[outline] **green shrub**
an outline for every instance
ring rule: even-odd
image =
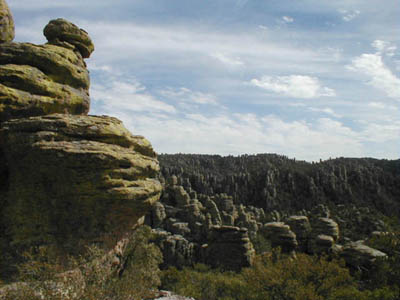
[[[181,271],[179,271],[173,266],[162,273],[162,288],[164,289],[171,290],[178,294],[190,297],[193,297],[197,300],[245,300],[247,298],[244,292],[245,283],[239,274],[232,272],[221,272],[217,270],[212,270],[208,267],[204,265],[198,264],[193,269],[185,268]]]
[[[383,235],[379,235],[374,237],[368,241],[368,245],[379,250],[384,252],[388,255],[388,259],[379,259],[374,265],[372,270],[363,275],[362,279],[364,280],[367,289],[377,289],[381,290],[386,288],[392,291],[397,291],[397,295],[400,299],[400,232],[396,232],[394,233],[390,233]]]
[[[63,259],[55,254],[54,250],[49,247],[38,247],[25,254],[25,262],[19,265],[19,283],[17,289],[9,291],[5,300],[33,300],[40,299],[57,300],[68,300],[72,299],[83,300],[132,300],[141,299],[152,296],[153,292],[160,284],[160,270],[157,266],[162,263],[162,255],[160,250],[153,244],[149,242],[151,238],[151,228],[143,225],[134,232],[126,249],[122,263],[123,267],[118,273],[112,273],[110,266],[104,259],[108,255],[106,251],[94,246],[88,247],[87,253],[83,256],[76,258]],[[66,270],[74,270],[65,273]]]
[[[299,253],[296,258],[279,254],[279,249],[274,251],[257,256],[252,267],[244,269],[241,273],[223,272],[212,270],[202,265],[198,265],[193,269],[187,268],[181,271],[171,268],[163,272],[162,279],[162,287],[183,295],[193,297],[198,300],[206,299],[245,300],[333,300],[361,300],[374,299],[371,292],[363,292],[358,289],[357,283],[345,267],[343,261],[334,260],[330,261],[324,257],[314,257]]]
[[[304,254],[297,254],[296,258],[288,256],[283,256],[278,252],[266,253],[256,257],[254,264],[251,268],[243,270],[242,275],[248,287],[248,294],[251,295],[251,299],[268,299],[303,300],[308,299],[312,300],[333,299],[362,299],[355,280],[351,277],[343,262],[335,260],[329,261],[324,257],[315,257]]]

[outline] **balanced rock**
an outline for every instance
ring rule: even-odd
[[[87,114],[90,106],[89,89],[89,74],[82,56],[70,47],[63,47],[51,44],[41,45],[36,45],[29,43],[1,43],[0,48],[0,122],[13,118],[18,118],[56,113]]]
[[[11,42],[14,38],[15,34],[14,23],[12,15],[8,6],[5,0],[0,0],[0,43],[4,43]]]
[[[207,197],[205,201],[205,206],[211,217],[212,224],[215,225],[222,225],[222,220],[217,206],[214,201]]]
[[[316,219],[312,225],[313,233],[314,236],[317,236],[321,234],[330,236],[336,241],[338,240],[339,236],[339,227],[337,223],[333,220],[329,218],[328,218],[321,217]]]
[[[307,250],[307,245],[309,237],[310,237],[311,229],[310,223],[308,217],[304,216],[290,216],[287,222],[291,229],[295,234],[298,242],[299,244],[299,249],[304,252]]]
[[[308,252],[314,254],[331,253],[335,244],[335,242],[332,236],[330,236],[321,234],[314,237],[309,241],[308,248]]]
[[[91,54],[94,50],[94,45],[88,34],[85,30],[81,29],[75,25],[64,19],[60,18],[55,20],[50,21],[44,29],[44,34],[50,44],[53,44],[63,46],[68,45],[66,44],[73,45],[79,52],[83,58],[89,58]]]
[[[268,239],[271,241],[271,245],[273,248],[277,247],[281,247],[283,252],[291,252],[295,250],[298,245],[295,234],[291,231],[289,226],[284,224],[283,222],[272,222],[264,224],[261,229],[261,233]]]
[[[152,230],[155,235],[154,242],[158,245],[160,249],[163,254],[163,263],[161,267],[165,268],[170,266],[174,266],[180,268],[187,266],[191,266],[195,263],[197,250],[195,244],[190,242],[186,239],[180,235],[174,235],[168,232],[156,229],[158,230]]]
[[[0,173],[6,174],[6,188],[0,189],[1,206],[5,208],[5,226],[10,234],[12,243],[17,245],[34,244],[50,241],[66,243],[76,247],[81,239],[87,240],[100,238],[105,232],[109,233],[125,228],[134,223],[149,211],[153,203],[160,199],[161,185],[157,179],[159,166],[156,155],[148,141],[142,137],[132,135],[117,118],[102,116],[85,116],[54,114],[51,115],[12,120],[2,123],[0,132],[1,146],[0,164],[4,169]]]
[[[248,236],[247,228],[242,228],[231,226],[213,226],[210,231],[208,241],[208,245],[205,250],[205,262],[213,267],[219,267],[225,270],[239,271],[244,267],[249,267],[252,263],[255,252]]]
[[[151,225],[153,228],[157,228],[161,226],[163,222],[166,218],[166,211],[164,205],[160,202],[156,202],[153,207],[151,213]]]

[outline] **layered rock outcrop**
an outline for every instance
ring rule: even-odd
[[[12,42],[13,30],[11,15],[4,0],[0,0],[0,188],[0,250],[3,257],[13,257],[17,251],[32,246],[51,244],[56,246],[65,254],[75,254],[93,241],[112,248],[116,257],[121,257],[128,241],[129,231],[144,220],[144,216],[160,196],[162,187],[158,179],[159,165],[151,144],[143,137],[131,134],[118,119],[105,116],[87,116],[90,104],[89,93],[89,74],[84,61],[95,49],[86,31],[63,19],[52,20],[45,28],[44,33],[49,42],[44,45]]]
[[[0,136],[4,158],[8,166],[8,189],[5,195],[7,206],[5,214],[15,244],[28,242],[43,243],[52,235],[60,242],[64,243],[97,237],[103,232],[112,232],[128,221],[133,224],[149,210],[154,202],[158,200],[162,185],[155,179],[159,168],[154,152],[149,143],[142,137],[133,135],[123,127],[122,122],[112,117],[84,116],[54,114],[45,116],[17,119],[4,122],[0,131]]]
[[[83,58],[89,56],[94,47],[87,33],[65,20],[59,19],[50,23],[46,27],[51,34],[47,34],[51,38],[48,44],[42,45],[36,45],[29,43],[20,43],[6,42],[0,43],[0,122],[13,118],[17,118],[50,114],[55,113],[81,114],[87,115],[90,104],[89,91],[89,74]],[[70,29],[72,34],[67,34]],[[61,33],[56,36],[55,32]]]
[[[373,265],[375,261],[379,259],[383,259],[387,258],[387,254],[363,244],[363,242],[353,242],[344,246],[342,251],[340,255],[345,260],[347,264],[354,268],[358,269],[363,268],[369,268]]]
[[[266,224],[262,227],[261,231],[271,242],[271,246],[275,248],[276,247],[281,247],[283,252],[290,253],[296,249],[298,245],[297,241],[296,236],[290,229],[290,227],[282,222],[271,222]]]
[[[247,228],[242,228],[231,226],[213,226],[210,231],[208,244],[205,248],[206,258],[206,263],[214,267],[218,267],[222,269],[229,270],[240,271],[241,268],[248,267],[252,264],[252,260],[255,253],[252,245],[248,236]]]
[[[254,249],[249,237],[249,231],[254,235],[255,231],[249,230],[258,227],[254,214],[263,215],[259,210],[254,208],[255,213],[246,212],[244,207],[236,207],[231,198],[223,194],[210,197],[197,193],[187,185],[184,188],[175,176],[166,178],[161,200],[146,217],[147,224],[153,227],[157,236],[156,241],[163,253],[164,259],[164,267],[173,265],[179,268],[197,263],[204,263],[224,269],[237,271],[251,264],[254,253]],[[251,228],[239,228],[242,224]]]

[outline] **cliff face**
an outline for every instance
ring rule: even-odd
[[[0,150],[0,249],[3,259],[14,256],[17,251],[33,246],[48,244],[55,245],[67,254],[75,254],[85,245],[92,242],[100,243],[107,236],[111,236],[111,240],[117,240],[139,222],[160,196],[162,187],[157,178],[159,174],[159,164],[151,145],[145,138],[131,134],[118,119],[105,116],[86,116],[89,109],[89,76],[84,59],[89,57],[94,47],[87,33],[64,19],[53,20],[46,26],[44,33],[49,42],[44,45],[12,42],[13,33],[12,18],[5,1],[0,0]]]
[[[152,204],[157,201],[162,187],[155,178],[159,170],[158,163],[149,143],[141,137],[134,136],[127,131],[117,119],[108,117],[80,116],[55,114],[43,116],[11,120],[2,124],[0,135],[3,142],[3,153],[8,166],[8,188],[5,196],[7,205],[4,216],[14,244],[46,243],[53,238],[59,245],[81,240],[88,242],[106,232],[112,232],[117,228],[123,231],[123,226],[132,225],[149,210]]]
[[[189,187],[199,193],[210,195],[225,193],[233,197],[235,203],[255,206],[269,210],[282,210],[290,212],[294,212],[304,209],[309,210],[318,204],[323,204],[336,206],[341,204],[368,207],[379,211],[387,215],[400,215],[400,202],[398,196],[400,192],[400,160],[393,161],[370,159],[362,159],[340,158],[317,163],[310,163],[289,159],[283,156],[269,154],[255,155],[248,155],[237,157],[225,157],[206,155],[181,155],[160,155],[159,159],[162,167],[162,174],[166,177],[176,175],[180,184],[185,187]]]

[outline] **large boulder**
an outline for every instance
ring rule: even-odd
[[[275,248],[280,246],[283,252],[290,253],[296,249],[298,245],[296,238],[296,234],[290,230],[290,227],[282,222],[271,222],[267,223],[260,229],[262,234],[271,241],[271,246]]]
[[[29,43],[10,43],[0,43],[0,122],[13,118],[17,118],[50,114],[54,113],[87,114],[90,106],[89,92],[89,74],[82,56],[76,51],[74,46],[68,44],[56,45],[52,44],[36,45]]]
[[[376,249],[370,247],[366,245],[361,242],[352,242],[345,245],[342,250],[340,254],[347,264],[352,267],[357,269],[362,268],[370,268],[374,264],[377,259],[383,259],[387,258],[387,254]]]
[[[0,0],[0,43],[10,42],[14,39],[15,33],[13,17],[5,0]]]
[[[126,230],[149,211],[153,203],[160,199],[161,185],[156,178],[160,169],[156,155],[148,141],[142,137],[133,135],[126,129],[118,119],[105,116],[83,116],[55,114],[45,116],[16,119],[2,123],[0,131],[2,160],[3,169],[1,173],[6,174],[6,187],[1,190],[1,207],[5,207],[3,215],[7,231],[10,235],[11,243],[15,245],[30,245],[53,241],[76,250],[81,241],[89,242],[105,234]]]
[[[329,218],[321,217],[316,219],[315,219],[313,223],[312,222],[313,235],[316,236],[321,235],[319,234],[330,236],[336,241],[338,240],[339,236],[339,227],[337,223],[333,220]]]
[[[290,216],[287,222],[291,229],[295,234],[299,245],[299,250],[303,252],[305,252],[307,249],[308,240],[310,236],[311,230],[311,226],[308,217],[304,216]]]
[[[81,54],[83,58],[89,58],[91,54],[94,50],[94,45],[92,41],[85,30],[81,29],[74,24],[64,19],[60,18],[55,20],[51,20],[48,24],[44,29],[44,34],[49,42],[49,43],[63,46],[67,43],[74,46],[77,50]]]
[[[308,246],[308,252],[314,254],[330,253],[334,250],[335,242],[332,236],[325,235],[321,234],[319,234],[309,241]]]
[[[180,268],[194,265],[197,259],[197,248],[195,243],[190,242],[182,236],[168,232],[158,229],[153,229],[154,237],[154,241],[161,251],[163,255],[163,263],[161,266],[162,268],[166,268],[170,266],[174,266]]]
[[[247,228],[242,228],[231,226],[213,226],[209,232],[208,243],[207,247],[204,248],[205,254],[205,262],[213,267],[218,267],[227,270],[239,271],[244,267],[249,267],[252,263],[255,252],[248,236]]]

